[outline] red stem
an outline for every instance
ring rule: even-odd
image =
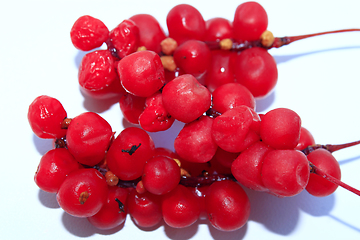
[[[347,32],[360,31],[360,29],[342,29],[344,30],[339,30],[323,32],[319,33],[309,34],[297,36],[283,37],[282,38],[276,37],[274,42],[273,45],[268,49],[273,48],[278,48],[284,45],[287,45],[293,42],[307,38],[317,36],[328,34],[337,33]]]
[[[347,190],[348,190],[359,196],[360,196],[360,191],[346,184],[338,179],[337,179],[333,177],[322,170],[318,168],[310,162],[309,163],[311,168],[311,172],[316,174],[335,184],[344,188]]]
[[[339,150],[349,147],[353,146],[358,145],[360,144],[360,140],[356,141],[343,144],[324,144],[326,145],[317,144],[309,146],[301,151],[306,155],[310,154],[313,151],[317,149],[322,148],[327,150],[332,153]]]

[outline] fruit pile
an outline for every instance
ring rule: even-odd
[[[340,166],[331,152],[360,143],[356,142],[342,145],[316,145],[312,134],[301,125],[301,118],[296,112],[286,108],[278,108],[259,115],[255,110],[255,99],[266,97],[276,85],[278,73],[276,63],[267,50],[274,47],[279,47],[300,39],[318,34],[295,37],[276,38],[267,29],[268,17],[262,6],[255,2],[246,2],[237,7],[233,21],[217,18],[205,21],[199,11],[190,5],[183,4],[175,6],[167,15],[168,37],[155,18],[146,14],[139,14],[125,20],[110,31],[103,22],[90,16],[82,16],[74,24],[70,32],[72,42],[77,49],[88,52],[83,58],[79,68],[78,80],[82,92],[96,99],[118,98],[121,112],[126,120],[138,126],[126,128],[117,135],[108,122],[97,113],[86,112],[70,119],[65,109],[57,99],[44,95],[38,97],[29,105],[28,120],[33,131],[38,137],[54,139],[54,147],[41,158],[34,180],[40,189],[56,194],[57,201],[62,209],[73,216],[87,218],[91,224],[100,229],[112,229],[123,223],[128,213],[139,227],[153,227],[163,219],[167,225],[176,228],[189,227],[205,214],[215,228],[225,231],[233,231],[245,225],[250,215],[250,202],[243,187],[281,197],[295,196],[306,189],[311,195],[321,197],[331,195],[339,185],[359,195],[359,191],[341,182]],[[157,147],[148,133],[168,130],[175,120],[185,124],[174,141],[175,153],[168,149]],[[97,49],[105,43],[108,49]]]

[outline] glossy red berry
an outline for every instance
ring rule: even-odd
[[[339,180],[341,179],[341,173],[340,166],[338,162],[332,154],[328,151],[324,149],[317,149],[307,155],[307,159],[318,168],[322,170],[331,176]],[[333,193],[339,186],[314,173],[311,173],[309,181],[306,187],[306,189],[311,195],[319,197],[324,197],[329,195]]]
[[[315,140],[313,136],[310,131],[303,127],[301,127],[300,136],[300,138],[298,143],[295,149],[298,150],[302,150],[309,146],[313,145],[315,144]]]
[[[64,137],[66,133],[66,129],[62,129],[61,126],[62,121],[67,117],[67,113],[61,103],[57,99],[45,95],[41,95],[34,100],[29,106],[27,115],[30,126],[35,135],[41,138],[60,138]]]
[[[247,88],[242,85],[238,83],[227,83],[216,88],[212,95],[213,105],[212,107],[218,112],[223,113],[232,108],[244,105],[250,108],[255,109],[255,99],[251,93]]]
[[[299,141],[300,137],[301,125],[301,121],[300,117],[297,113],[292,110],[285,108],[278,108],[270,111],[265,114],[262,118],[260,130],[260,134],[263,142],[276,149],[294,149],[297,145]]]
[[[134,180],[142,176],[143,171],[145,164],[153,155],[155,151],[154,143],[148,133],[141,129],[133,127],[130,127],[123,130],[116,138],[112,143],[107,153],[106,158],[108,167],[116,176],[125,181],[130,180]]]
[[[41,159],[34,177],[34,180],[38,187],[44,191],[48,192],[55,193],[59,190],[60,186],[68,175],[73,171],[83,168],[75,159],[66,148],[57,148],[49,151],[43,155]]]
[[[161,203],[161,197],[157,195],[151,194],[150,192],[138,193],[135,189],[130,191],[127,202],[128,212],[133,220],[137,226],[141,227],[145,227],[147,228],[152,227],[160,223],[163,218],[162,216]]]
[[[236,230],[240,228],[246,224],[250,215],[250,202],[248,197],[242,187],[235,182],[230,180],[226,180],[222,181],[212,183],[206,192],[205,201],[206,205],[206,209],[210,222],[216,229],[224,231],[232,231]]]
[[[211,52],[207,45],[203,42],[198,40],[189,40],[184,42],[176,48],[173,54],[174,59],[176,66],[183,70],[186,74],[191,74],[197,78],[198,80],[202,78],[206,73],[210,66],[211,60]]]
[[[268,22],[268,18],[267,14],[265,10],[259,3],[255,2],[246,2],[241,4],[236,8],[233,23],[234,34],[234,38],[239,41],[250,41],[259,40],[261,35],[267,28]]]
[[[139,97],[132,94],[127,93],[122,96],[119,101],[119,106],[124,118],[129,122],[135,124],[139,124],[139,117],[144,110],[145,108],[145,104],[146,98],[144,97]]]
[[[139,29],[137,25],[131,20],[127,19],[125,19],[118,25],[113,29],[110,31],[109,36],[108,47],[110,51],[114,52],[117,57],[122,58],[134,52],[138,49],[139,45],[140,36],[139,35]]]
[[[162,195],[167,193],[174,189],[178,185],[180,181],[180,168],[176,162],[172,158],[165,156],[157,156],[148,160],[145,165],[142,176],[142,181],[144,186],[146,190],[153,194],[158,195]]]
[[[108,193],[108,189],[106,181],[104,177],[97,170],[92,168],[82,169],[74,171],[67,176],[57,193],[57,201],[59,205],[64,211],[73,216],[78,217],[89,217],[94,215],[99,212],[102,207],[105,203],[107,198]]]
[[[165,82],[165,75],[163,66],[159,55],[152,51],[140,51],[129,55],[119,61],[118,66],[118,72],[120,79],[121,83],[125,90],[132,94],[136,96],[143,97],[148,97],[152,95],[162,88]]]
[[[201,116],[199,119],[185,125],[178,135],[174,141],[174,147],[177,154],[182,158],[189,162],[202,163],[210,161],[215,154],[218,147],[213,139],[211,130],[213,123],[213,119],[207,116]]]
[[[305,155],[301,152],[297,150],[273,150],[268,152],[263,160],[263,164],[261,172],[262,181],[265,187],[273,194],[282,197],[287,197],[294,196],[300,193],[305,188],[308,183],[310,174],[310,167],[307,159]]]
[[[277,82],[278,76],[277,66],[274,59],[265,49],[257,47],[252,47],[254,48],[247,49],[241,52],[236,58],[233,66],[236,82],[241,84],[248,88],[255,98],[261,98],[267,96],[274,88]]]
[[[199,83],[195,78],[195,77],[189,74],[184,74],[174,79],[164,86],[162,93],[164,108],[169,112],[171,116],[180,121],[186,123],[193,121],[202,115],[206,111],[210,108],[211,102],[211,94],[208,89]]]
[[[110,94],[110,97],[115,95],[109,93],[112,92],[107,90],[114,82],[119,82],[119,78],[116,72],[115,67],[115,63],[114,59],[111,54],[108,50],[100,50],[92,52],[85,55],[82,60],[80,64],[78,75],[78,80],[81,87],[83,91],[93,97],[99,98],[103,98],[107,96],[106,93]],[[119,93],[123,91],[119,85],[118,87]]]
[[[171,9],[166,17],[166,21],[169,33],[169,37],[175,39],[179,45],[188,40],[193,39],[202,41],[204,38],[206,30],[205,21],[200,13],[197,9],[190,5],[186,4],[179,4]]]
[[[233,39],[233,31],[232,24],[229,20],[224,18],[216,17],[217,18],[212,18],[207,20],[206,23],[206,28],[205,41],[217,41],[225,39]]]
[[[131,17],[129,18],[138,26],[139,30],[139,46],[145,46],[147,50],[150,50],[155,52],[158,54],[162,53],[161,52],[161,44],[160,46],[161,41],[165,39],[166,37],[164,30],[162,28],[157,20],[152,16],[148,14],[138,14]]]
[[[162,208],[163,218],[166,224],[174,228],[182,228],[187,227],[191,225],[196,222],[199,217],[200,213],[200,209],[199,202],[196,196],[192,193],[190,189],[182,185],[178,185],[176,188],[162,197]]]
[[[105,24],[100,20],[88,15],[84,15],[76,20],[74,24],[71,29],[70,34],[71,40],[74,46],[78,49],[84,51],[89,51],[99,47],[108,39],[109,35],[109,31]]]
[[[127,199],[129,191],[128,189],[115,186],[111,186],[113,187],[108,187],[109,189],[107,196],[107,200],[102,207],[99,212],[92,216],[88,217],[88,221],[94,226],[99,229],[105,230],[110,229],[117,227],[125,222],[127,214]]]
[[[152,132],[164,131],[170,128],[175,120],[168,112],[165,108],[163,104],[162,98],[162,94],[159,92],[151,96],[146,99],[145,104],[145,108],[139,116],[139,124],[145,131]]]
[[[67,146],[70,152],[75,158],[79,162],[85,165],[89,166],[93,166],[97,164],[104,159],[107,149],[108,149],[113,136],[112,128],[108,122],[98,114],[91,112],[85,112],[72,119],[67,132],[66,136]]]

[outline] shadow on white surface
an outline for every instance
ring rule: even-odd
[[[41,204],[46,207],[49,208],[55,209],[60,207],[57,202],[56,198],[56,194],[54,193],[49,193],[44,191],[40,189],[39,188],[38,194],[38,198]]]
[[[44,139],[37,137],[34,133],[33,135],[33,142],[36,149],[39,153],[41,155],[43,155],[50,150],[53,149],[53,139]],[[41,159],[37,160],[40,161],[40,160]]]

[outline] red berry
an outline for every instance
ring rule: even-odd
[[[127,19],[123,21],[117,26],[112,30],[110,31],[109,36],[109,41],[108,43],[110,51],[114,51],[116,56],[120,58],[120,59],[136,51],[139,46],[139,41],[140,37],[139,34],[139,30],[138,26],[131,20]]]
[[[192,75],[188,74],[184,74],[174,79],[164,86],[162,93],[163,99],[164,108],[169,112],[171,116],[180,121],[186,123],[192,122],[199,117],[206,111],[210,108],[211,102],[211,94],[208,89],[199,83]]]
[[[44,95],[38,97],[30,104],[27,117],[30,125],[34,134],[40,138],[60,138],[64,137],[66,133],[66,129],[62,129],[61,126],[62,121],[67,117],[67,113],[62,105],[57,99]]]
[[[189,162],[202,163],[210,161],[215,154],[218,147],[212,137],[211,128],[213,124],[213,119],[207,116],[203,116],[199,118],[199,119],[185,125],[176,138],[174,142],[174,147],[177,154],[182,158]]]
[[[89,217],[94,215],[99,212],[102,207],[105,203],[107,198],[108,190],[107,184],[105,178],[96,169],[90,168],[88,169],[82,169],[74,171],[67,176],[57,193],[57,201],[61,208],[69,214],[76,217]]]
[[[109,37],[109,31],[105,24],[100,20],[88,15],[86,15],[77,19],[72,27],[70,32],[71,40],[74,46],[78,49],[84,51],[89,51],[96,48],[100,47]]]
[[[338,162],[330,152],[324,149],[317,149],[307,155],[307,159],[318,168],[322,170],[331,176],[339,180],[341,179],[341,173],[340,166]],[[319,197],[324,197],[329,195],[333,193],[337,188],[339,186],[331,182],[322,177],[312,173],[310,177],[309,181],[306,187],[306,189],[311,195]]]
[[[261,35],[267,28],[268,22],[268,18],[267,14],[265,10],[259,3],[255,2],[246,2],[241,4],[236,8],[233,23],[234,34],[234,38],[239,41],[250,41],[259,40]]]
[[[98,213],[90,217],[88,217],[88,221],[94,226],[99,229],[105,230],[110,229],[117,227],[125,222],[127,213],[127,208],[126,204],[129,191],[128,189],[115,186],[111,186],[113,187],[108,187],[109,189],[107,196],[107,200],[106,201]]]
[[[212,107],[218,112],[223,113],[228,110],[239,106],[244,105],[250,108],[255,109],[255,99],[251,93],[247,88],[242,85],[238,83],[227,83],[216,88],[212,95],[213,105]]]
[[[211,129],[213,138],[216,144],[221,148],[226,151],[236,153],[241,151],[243,147],[242,144],[246,137],[248,133],[253,122],[253,115],[250,109],[246,106],[243,105],[238,107],[230,109],[225,112],[221,115],[215,118]]]
[[[97,164],[104,159],[107,150],[110,144],[113,134],[112,129],[109,123],[99,115],[95,113],[91,112],[87,112],[76,116],[78,117],[73,118],[68,128],[66,136],[67,146],[70,152],[75,158],[79,162],[85,165],[89,166],[93,166]]]
[[[309,146],[313,145],[315,144],[315,140],[313,136],[310,132],[310,131],[303,127],[301,127],[299,143],[297,145],[295,149],[300,150],[302,150]]]
[[[167,225],[174,228],[182,228],[187,227],[191,225],[196,222],[200,214],[200,210],[199,201],[195,195],[191,191],[191,190],[182,185],[178,185],[176,188],[162,197],[162,208],[163,218]]]
[[[183,70],[188,74],[191,74],[199,80],[203,77],[206,73],[210,66],[211,60],[211,53],[208,47],[204,42],[196,40],[189,40],[184,42],[176,48],[173,54],[174,59],[176,66]]]
[[[165,108],[163,104],[162,98],[162,94],[160,93],[155,93],[155,94],[147,98],[145,102],[145,108],[139,117],[139,123],[140,125],[145,131],[152,132],[164,131],[170,128],[175,120],[168,112]]]
[[[162,195],[169,192],[175,188],[179,184],[180,180],[180,168],[176,162],[172,158],[165,156],[157,156],[148,160],[144,167],[142,177],[142,181],[144,186],[146,190],[153,194],[158,195]]]
[[[265,114],[262,118],[260,130],[260,134],[263,141],[265,143],[276,149],[294,149],[297,145],[299,141],[300,136],[301,124],[301,120],[298,114],[290,109],[284,108],[278,108],[270,111]]]
[[[224,181],[214,182],[208,189],[205,197],[206,209],[210,222],[216,229],[224,231],[233,231],[238,229],[245,225],[249,217],[250,213],[250,202],[247,195],[240,185],[230,180],[222,180]]]
[[[85,55],[82,60],[79,68],[78,79],[79,83],[81,87],[85,92],[91,96],[99,98],[103,98],[107,92],[112,92],[107,90],[115,81],[120,82],[118,77],[114,66],[115,62],[111,54],[108,50],[99,50],[97,51],[91,52]],[[119,85],[118,87],[119,93],[123,91]]]
[[[257,47],[252,47],[254,48],[247,49],[243,51],[237,56],[233,66],[235,77],[237,82],[243,85],[248,88],[255,98],[259,98],[267,96],[275,86],[277,82],[278,74],[277,67],[276,63],[274,59],[265,49]]]
[[[66,148],[57,148],[52,150],[51,150],[44,154],[41,159],[34,177],[34,180],[38,187],[44,191],[48,192],[55,193],[59,190],[60,186],[68,175],[73,171],[83,168],[75,159]]]
[[[130,93],[137,96],[142,97],[149,97],[162,88],[165,82],[165,76],[164,69],[159,56],[155,52],[151,51],[140,51],[129,55],[119,61],[118,66],[118,71],[121,83],[124,88]]]
[[[120,109],[122,113],[124,118],[131,123],[135,124],[139,124],[139,117],[144,110],[145,108],[145,102],[146,98],[144,97],[140,97],[130,94],[125,94],[120,98],[119,103]]]
[[[150,136],[143,129],[132,127],[130,127],[123,130],[116,138],[112,143],[107,153],[106,158],[108,167],[119,179],[127,181],[130,180],[134,180],[141,177],[146,161],[150,159],[153,155],[155,151],[154,143]]]
[[[207,41],[216,41],[226,39],[233,39],[233,31],[232,24],[229,20],[224,18],[216,17],[217,18],[212,18],[206,21],[206,32],[204,40]]]
[[[262,172],[261,170],[262,181],[265,187],[269,189],[272,194],[282,197],[288,197],[293,196],[299,194],[303,190],[304,190],[309,180],[310,172],[310,167],[307,159],[305,155],[301,152],[297,150],[273,150],[268,152],[263,161]]]
[[[273,148],[271,148],[262,142],[258,141],[242,152],[233,162],[231,166],[231,171],[233,175],[239,183],[248,188],[258,191],[267,191],[267,189],[262,182],[261,176],[261,172],[263,163],[263,160],[266,155]]]
[[[171,9],[168,14],[166,20],[169,33],[169,37],[175,39],[179,45],[188,40],[193,39],[202,41],[204,38],[206,29],[204,20],[201,14],[197,9],[190,5],[186,4],[179,4]]]
[[[135,189],[130,191],[127,202],[128,211],[136,225],[140,227],[152,227],[160,223],[162,219],[161,200],[160,196],[151,194],[150,192],[138,193]]]
[[[138,26],[139,30],[140,37],[139,40],[139,46],[145,46],[147,50],[150,50],[155,52],[158,54],[162,53],[161,52],[161,44],[160,46],[161,41],[165,39],[166,37],[164,30],[162,28],[156,19],[152,16],[148,14],[138,14],[133,16],[129,19],[131,20]]]

